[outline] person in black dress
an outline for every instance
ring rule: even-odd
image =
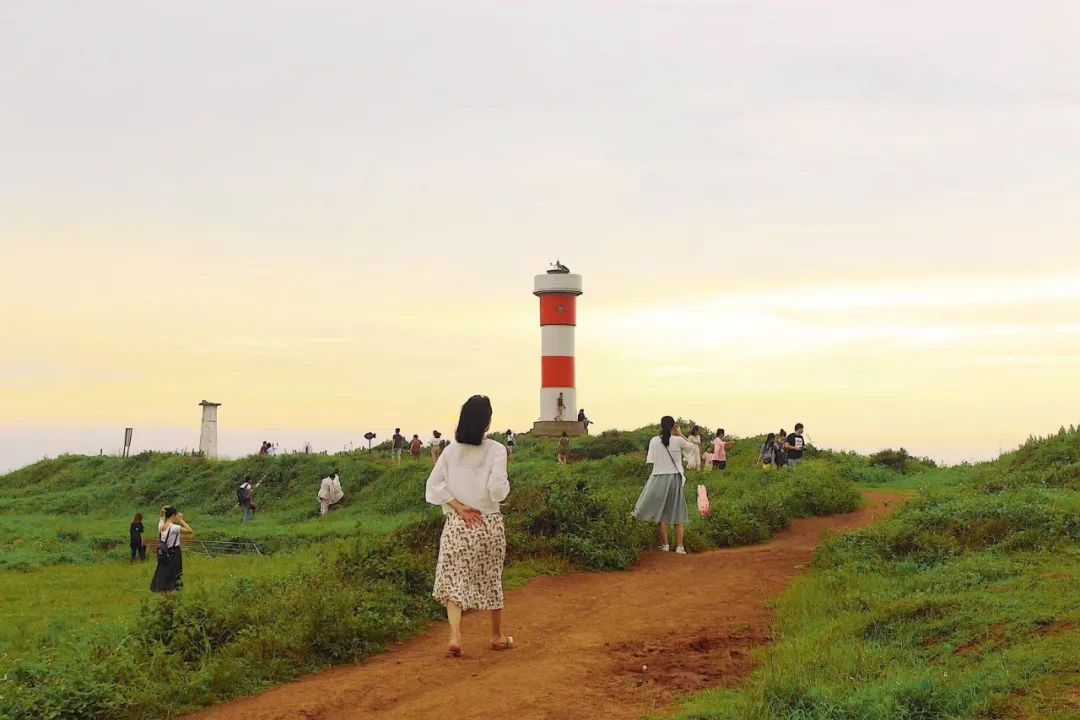
[[[134,562],[137,556],[141,562],[146,560],[146,547],[143,538],[144,527],[141,513],[136,513],[129,529],[129,535],[131,555],[130,561]]]
[[[193,533],[192,529],[185,521],[182,514],[171,506],[165,506],[162,510],[161,520],[159,524],[159,539],[160,543],[157,554],[157,566],[151,584],[151,591],[166,593],[183,590],[183,570],[181,540],[181,533]]]

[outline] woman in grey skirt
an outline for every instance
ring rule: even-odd
[[[491,424],[492,408],[487,396],[473,396],[462,407],[454,441],[440,456],[426,484],[426,501],[441,506],[446,517],[440,541],[433,597],[446,607],[450,630],[447,657],[462,656],[461,619],[463,611],[474,609],[490,611],[491,627],[490,647],[494,650],[507,650],[513,646],[513,638],[502,634],[501,623],[504,601],[502,578],[507,542],[499,504],[508,496],[507,450],[503,445],[485,437]]]
[[[661,434],[651,439],[646,460],[654,468],[636,504],[633,515],[639,519],[658,523],[661,542],[659,550],[670,551],[668,525],[675,525],[676,554],[686,554],[684,546],[684,526],[688,518],[684,489],[686,481],[682,463],[683,451],[696,447],[683,438],[671,415],[661,418]]]

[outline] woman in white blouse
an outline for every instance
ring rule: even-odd
[[[646,462],[653,465],[651,474],[636,504],[633,514],[636,518],[658,523],[661,542],[659,550],[670,551],[668,527],[674,524],[676,539],[676,554],[686,554],[684,546],[684,526],[688,518],[688,514],[684,491],[686,479],[682,464],[683,452],[697,447],[682,437],[673,417],[665,415],[661,420],[661,434],[650,441]]]
[[[426,484],[426,501],[442,507],[446,518],[441,537],[433,596],[446,607],[450,630],[447,657],[460,657],[462,653],[460,624],[463,611],[473,609],[491,611],[491,649],[504,650],[513,647],[513,638],[502,633],[501,614],[504,602],[502,574],[506,550],[505,532],[500,506],[509,493],[506,447],[486,437],[491,425],[492,407],[487,396],[472,396],[462,407],[454,441],[441,454]]]

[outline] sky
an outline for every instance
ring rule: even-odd
[[[465,396],[491,395],[497,426],[526,429],[538,414],[540,337],[531,277],[557,258],[585,277],[577,330],[578,400],[601,429],[637,427],[670,413],[745,436],[803,423],[815,444],[863,451],[898,446],[948,462],[989,458],[1033,435],[1080,421],[1080,45],[1080,6],[1073,2],[760,0],[460,2],[30,2],[6,0],[0,17],[0,471],[63,452],[116,452],[125,426],[135,426],[135,451],[197,446],[200,399],[222,402],[218,425],[225,454],[251,453],[263,439],[336,451],[365,433],[450,431]]]

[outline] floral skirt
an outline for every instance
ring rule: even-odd
[[[440,542],[433,596],[440,604],[455,603],[463,609],[493,610],[502,608],[504,601],[502,575],[506,552],[505,530],[502,515],[495,513],[482,516],[483,523],[475,528],[469,528],[457,514],[447,514]]]

